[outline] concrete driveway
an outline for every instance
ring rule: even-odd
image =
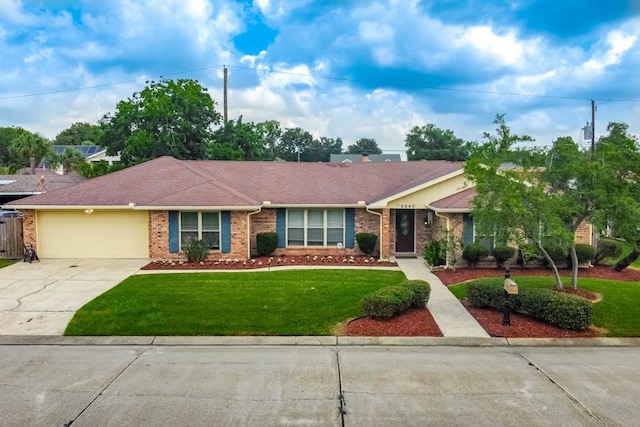
[[[136,272],[149,261],[144,259],[48,259],[33,263],[19,263],[0,269],[0,335],[61,335],[77,310],[85,304]]]

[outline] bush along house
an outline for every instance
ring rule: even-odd
[[[248,259],[257,255],[256,235],[269,232],[277,232],[277,247],[273,255],[362,255],[355,238],[358,233],[369,232],[378,236],[373,255],[382,259],[406,256],[421,256],[424,245],[437,238],[446,230],[467,241],[475,239],[469,211],[474,192],[464,179],[462,162],[435,161],[336,163],[308,163],[177,160],[171,157],[162,157],[138,165],[65,188],[21,199],[4,205],[24,211],[24,242],[34,246],[41,258],[140,258],[181,260],[185,258],[182,246],[185,239],[192,237],[206,241],[210,248],[209,259]]]

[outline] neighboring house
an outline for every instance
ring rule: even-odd
[[[81,153],[86,160],[90,162],[98,162],[102,160],[106,161],[110,165],[121,160],[119,156],[106,156],[107,148],[95,145],[53,145],[54,152],[59,155],[63,154],[66,149],[69,148],[73,149]],[[45,168],[49,168],[49,163],[46,158],[42,160],[41,166]],[[63,169],[60,164],[55,171],[57,174],[63,174]]]
[[[11,175],[0,175],[0,205],[16,200],[45,192],[67,187],[86,180],[86,179],[75,174],[63,176],[57,174],[49,170],[41,169],[36,169],[36,175],[23,174]]]
[[[10,203],[4,207],[23,210],[25,243],[34,245],[42,258],[129,258],[184,259],[180,243],[187,237],[194,236],[209,241],[213,259],[246,259],[256,255],[256,234],[277,231],[279,240],[276,255],[361,255],[354,236],[360,232],[373,232],[379,236],[375,254],[384,259],[401,256],[421,256],[424,244],[440,237],[443,229],[450,229],[459,236],[473,237],[473,230],[468,223],[472,190],[466,187],[462,162],[428,161],[336,164],[328,163],[213,161],[187,161],[163,157],[81,183],[69,188],[49,192]]]
[[[369,154],[366,153],[362,154],[330,154],[330,163],[342,163],[371,162],[375,163],[380,162],[398,162],[402,161],[400,154]]]

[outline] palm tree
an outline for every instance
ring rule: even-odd
[[[22,159],[29,159],[30,171],[31,175],[35,175],[35,170],[37,162],[43,157],[52,152],[51,144],[47,139],[23,129],[20,129],[20,131],[15,139],[11,143],[10,148],[10,152],[15,156]]]
[[[68,146],[63,153],[56,159],[56,162],[62,166],[64,175],[68,175],[72,170],[78,170],[79,168],[86,160],[82,154],[77,150]]]

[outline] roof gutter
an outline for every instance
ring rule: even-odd
[[[365,202],[362,202],[361,207],[363,203],[364,204],[365,210],[369,213],[379,216],[379,228],[380,244],[379,259],[382,259],[383,249],[383,215],[380,211],[380,213],[370,210],[369,206],[367,206]]]

